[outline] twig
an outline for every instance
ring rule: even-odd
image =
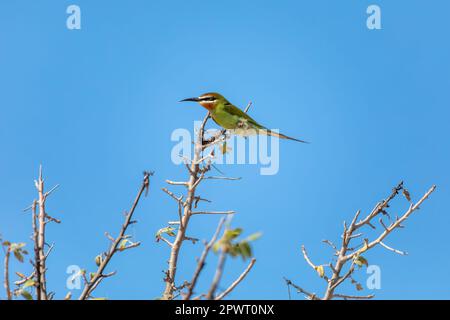
[[[35,183],[39,198],[38,201],[38,214],[37,216],[38,224],[37,251],[38,255],[36,258],[36,265],[39,270],[38,274],[39,278],[38,280],[40,292],[40,300],[47,300],[46,279],[46,268],[44,247],[45,245],[45,228],[46,224],[45,221],[46,219],[45,204],[47,196],[44,192],[44,183],[42,171],[42,166],[40,166],[38,179]]]
[[[167,183],[171,185],[182,186],[187,186],[188,184],[187,182],[183,182],[177,181],[166,180]]]
[[[366,218],[359,222],[354,224],[354,228],[357,229],[367,224],[369,225],[371,220],[380,213],[388,207],[391,200],[393,200],[399,193],[403,188],[403,181],[401,181],[392,191],[390,195],[384,200],[376,205],[369,215]]]
[[[33,264],[35,271],[36,285],[35,283],[36,293],[36,300],[48,300],[47,290],[46,275],[47,268],[46,265],[46,259],[50,251],[45,253],[46,238],[45,234],[46,230],[46,225],[50,222],[60,223],[62,222],[46,213],[46,200],[60,185],[55,186],[45,193],[42,165],[40,165],[38,179],[34,181],[35,187],[38,193],[38,200],[34,200],[30,207],[32,210],[32,222],[34,249],[34,260]]]
[[[7,299],[8,300],[12,300],[12,293],[10,289],[9,272],[9,265],[11,249],[9,245],[6,249],[4,263],[4,286],[6,291]]]
[[[36,283],[35,287],[36,291],[36,298],[37,300],[41,300],[41,289],[40,278],[41,278],[40,274],[41,268],[40,269],[39,250],[39,240],[37,222],[37,213],[36,209],[37,205],[37,201],[35,200],[34,200],[31,209],[32,207],[32,226],[33,232],[34,254],[34,264],[33,262],[34,269],[34,273],[36,276]]]
[[[219,234],[225,221],[224,217],[220,221],[214,234],[210,241],[207,243],[197,264],[197,266],[192,279],[188,287],[188,291],[187,293],[183,298],[183,300],[189,300],[191,297],[195,288],[199,276],[201,272],[205,265],[205,261],[207,257],[210,250],[216,241]]]
[[[241,180],[241,177],[234,177],[218,176],[209,176],[204,178],[205,180],[209,179],[210,180],[230,180],[232,181]]]
[[[207,215],[230,215],[235,213],[235,211],[193,211],[192,210],[191,215],[198,215],[202,214]]]
[[[218,264],[216,270],[212,283],[208,292],[205,297],[208,301],[214,299],[216,290],[217,290],[218,285],[222,277],[224,266],[226,260],[227,254],[222,250],[219,256]]]
[[[385,243],[381,242],[379,244],[388,250],[389,250],[395,253],[402,255],[407,255],[409,254],[405,251],[401,251],[388,246]]]
[[[119,247],[120,243],[126,238],[125,234],[128,227],[132,221],[132,217],[139,202],[143,193],[148,191],[150,182],[150,176],[154,174],[149,172],[144,172],[144,176],[142,184],[128,214],[126,214],[125,219],[118,236],[116,237],[111,245],[109,250],[103,260],[98,267],[98,268],[93,277],[86,283],[82,292],[78,300],[85,300],[89,298],[94,290],[103,279],[111,275],[106,275],[103,273],[105,269],[115,253],[138,246],[141,243],[137,242],[123,248]]]
[[[326,240],[322,240],[322,242],[329,245],[334,251],[338,253],[339,251],[334,243],[329,240],[325,239]]]
[[[246,113],[247,113],[252,105],[252,102],[249,102],[247,106],[244,111]]]
[[[338,294],[334,294],[333,297],[336,298],[341,298],[345,300],[349,299],[360,300],[365,300],[374,298],[374,295],[370,294],[372,295],[361,296],[349,295]]]
[[[23,284],[29,280],[35,277],[35,271],[34,271],[27,277],[23,278],[20,280],[14,282],[15,285],[18,286],[22,285]]]
[[[214,299],[217,300],[221,300],[231,292],[247,275],[255,264],[256,260],[254,257],[250,262],[246,269],[244,271],[228,288],[218,296]]]
[[[314,265],[307,254],[306,250],[304,245],[301,246],[303,247],[301,247],[304,258],[309,265],[314,269],[316,270],[316,265]]]
[[[310,300],[320,300],[315,293],[311,293],[305,290],[299,286],[295,284],[290,280],[286,278],[283,279],[285,280],[287,285],[290,286],[294,287],[298,292],[303,294]]]
[[[173,247],[173,245],[170,241],[165,238],[161,236],[160,235],[159,239],[166,243],[169,247]]]

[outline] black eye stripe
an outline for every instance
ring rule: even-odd
[[[212,97],[205,97],[200,99],[202,100],[200,101],[211,101],[211,102],[216,100],[216,98]]]

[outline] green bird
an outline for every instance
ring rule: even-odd
[[[212,118],[218,125],[225,129],[235,131],[235,133],[246,136],[252,134],[264,134],[277,137],[283,139],[288,139],[304,143],[308,143],[308,142],[287,136],[283,134],[275,132],[261,125],[243,111],[229,102],[225,97],[218,93],[207,93],[197,97],[184,99],[179,102],[184,102],[188,101],[197,102],[209,111]]]

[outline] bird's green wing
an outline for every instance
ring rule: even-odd
[[[266,134],[270,136],[274,136],[283,139],[287,139],[296,141],[304,143],[308,143],[308,142],[287,136],[283,134],[270,130],[263,126],[258,123],[246,113],[241,110],[235,106],[230,104],[224,104],[224,112],[233,117],[238,119],[239,122],[246,123],[248,127],[255,129],[260,133]]]
[[[264,129],[266,128],[255,121],[255,120],[246,113],[237,107],[231,104],[226,104],[224,107],[225,111],[230,114],[234,116],[236,116],[242,119],[247,120],[245,121],[256,128],[254,129]]]

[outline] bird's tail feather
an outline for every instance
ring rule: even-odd
[[[277,137],[281,139],[286,139],[295,141],[303,143],[309,143],[309,142],[302,140],[290,137],[283,134],[279,133],[269,130],[265,130],[267,135]]]

